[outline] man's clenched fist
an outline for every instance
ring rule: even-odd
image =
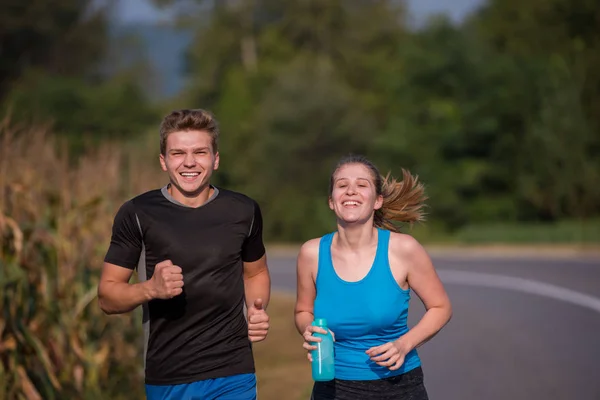
[[[153,297],[160,299],[170,299],[182,293],[184,284],[183,280],[182,269],[178,266],[174,265],[169,259],[156,264],[153,276],[150,280],[153,290]]]

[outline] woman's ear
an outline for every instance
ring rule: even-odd
[[[383,205],[383,196],[381,195],[379,195],[376,200],[375,204],[374,205],[374,210],[380,210]]]

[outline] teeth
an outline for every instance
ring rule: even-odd
[[[199,175],[198,173],[181,173],[182,176],[191,177]]]
[[[356,205],[356,207],[359,203],[355,201],[347,201],[342,204],[344,205]]]

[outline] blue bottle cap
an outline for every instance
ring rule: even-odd
[[[319,319],[315,319],[312,323],[313,326],[323,327],[327,327],[327,323],[326,319],[322,318],[317,318]]]

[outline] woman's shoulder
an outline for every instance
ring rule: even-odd
[[[312,275],[316,273],[316,270],[318,266],[319,254],[320,238],[315,238],[304,242],[300,248],[297,259],[297,268],[299,273],[308,273]]]
[[[320,245],[321,238],[319,237],[308,240],[301,245],[299,252],[299,257],[310,258],[318,258],[319,249]]]
[[[422,254],[425,250],[423,246],[412,236],[408,234],[393,232],[391,232],[389,245],[391,250],[396,253],[406,256]]]

